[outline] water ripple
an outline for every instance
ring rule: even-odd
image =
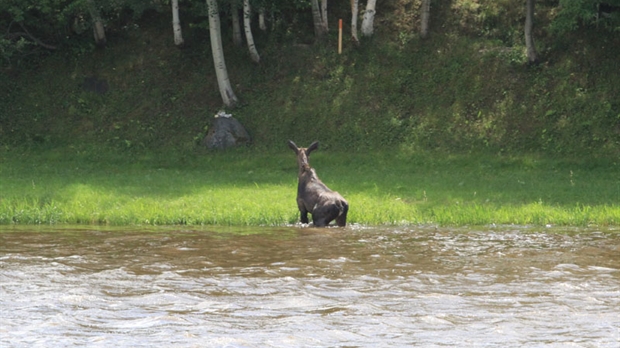
[[[602,231],[531,231],[524,228],[480,231],[467,230],[363,228],[344,230],[287,229],[285,236],[268,229],[249,235],[202,230],[166,231],[108,231],[0,232],[0,347],[57,347],[78,346],[101,347],[173,347],[392,346],[579,347],[618,347],[620,343],[620,235]]]

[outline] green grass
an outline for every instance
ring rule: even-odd
[[[120,152],[113,150],[78,150],[74,148],[35,151],[3,150],[0,154],[0,224],[200,225],[285,225],[299,222],[295,201],[297,168],[294,156],[283,144],[281,151],[263,152],[247,148],[218,153],[202,152]],[[620,225],[620,164],[606,159],[560,160],[531,156],[451,155],[430,152],[416,153],[403,149],[390,151],[347,153],[323,150],[313,154],[311,162],[325,183],[345,196],[350,203],[349,223],[368,225],[389,225],[432,224],[456,226],[498,224],[541,225]]]

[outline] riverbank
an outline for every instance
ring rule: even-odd
[[[282,151],[260,152],[252,148],[238,149],[221,153],[190,151],[151,152],[77,149],[72,147],[43,150],[2,150],[0,166],[0,224],[205,225],[283,225],[297,223],[299,218],[295,202],[297,169],[294,157],[283,143]],[[312,154],[311,163],[326,184],[343,195],[350,203],[349,223],[368,225],[401,225],[434,224],[448,226],[503,224],[534,225],[620,225],[620,164],[612,159],[552,159],[533,155],[503,156],[485,154],[465,155],[401,150],[353,153],[322,150]]]

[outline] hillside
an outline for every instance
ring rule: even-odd
[[[541,20],[536,35],[542,63],[531,67],[523,62],[522,12],[498,12],[481,23],[478,14],[472,14],[446,0],[431,14],[431,38],[422,41],[416,36],[417,14],[398,1],[389,2],[384,8],[378,7],[375,36],[355,46],[346,37],[343,55],[336,54],[336,19],[347,15],[346,8],[335,7],[330,17],[331,31],[325,41],[316,43],[312,39],[311,17],[302,18],[306,24],[254,33],[262,62],[258,66],[250,61],[247,49],[226,45],[228,73],[242,106],[229,111],[244,124],[254,139],[254,146],[263,149],[282,149],[289,137],[302,145],[318,138],[327,147],[349,150],[397,147],[410,150],[439,150],[451,152],[489,151],[498,153],[527,152],[572,155],[620,156],[620,37],[589,28],[558,37],[544,30],[550,10],[542,6],[537,14]],[[94,148],[102,146],[124,149],[196,148],[206,131],[210,117],[222,108],[211,57],[208,31],[198,25],[185,28],[186,48],[174,48],[168,13],[151,12],[124,28],[110,31],[107,47],[90,50],[81,45],[37,59],[35,63],[2,70],[0,89],[0,143],[4,148],[77,146]],[[231,43],[230,34],[225,30],[224,42]]]

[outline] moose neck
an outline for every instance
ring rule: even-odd
[[[303,175],[306,172],[311,172],[311,167],[308,161],[307,155],[302,151],[300,151],[298,155],[299,176]]]

